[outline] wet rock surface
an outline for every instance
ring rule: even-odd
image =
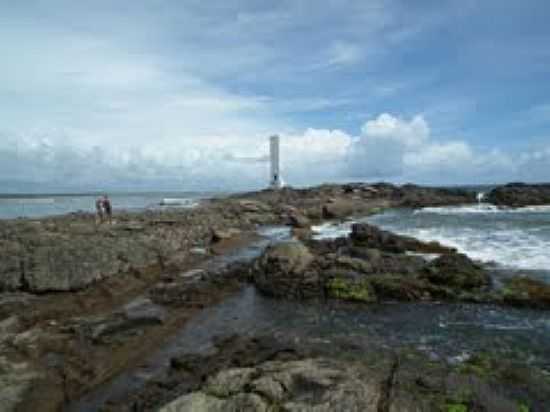
[[[350,347],[341,342],[331,342],[325,345],[314,342],[288,342],[264,336],[254,337],[234,336],[218,341],[212,354],[204,355],[182,355],[173,359],[171,369],[166,376],[155,381],[139,392],[106,405],[103,411],[254,411],[444,411],[452,410],[517,411],[520,404],[537,411],[548,400],[548,393],[543,388],[548,379],[536,372],[517,372],[512,379],[514,385],[524,385],[519,392],[511,383],[509,374],[516,365],[501,361],[498,368],[490,369],[495,359],[482,354],[457,367],[441,362],[428,361],[423,355],[413,351],[393,351],[375,346],[359,348]]]

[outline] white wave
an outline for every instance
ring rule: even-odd
[[[420,257],[426,260],[427,261],[431,261],[436,259],[441,256],[441,254],[435,253],[428,253],[412,252],[408,251],[407,250],[406,255]]]
[[[334,239],[340,237],[347,236],[351,231],[351,227],[354,222],[345,222],[343,223],[326,223],[319,225],[312,226],[313,238],[317,240],[330,239]]]
[[[493,205],[484,203],[478,204],[457,206],[437,207],[428,207],[417,210],[412,213],[417,214],[438,214],[443,215],[466,214],[477,214],[498,213],[504,210]]]
[[[189,207],[193,207],[197,205],[198,203],[196,199],[186,198],[165,198],[161,200],[160,205],[163,206],[170,206]]]
[[[549,213],[550,211],[550,205],[539,205],[535,206],[527,206],[519,208],[513,209],[508,209],[509,212],[514,213]]]
[[[290,227],[282,226],[263,226],[258,231],[259,235],[260,235],[273,240],[285,240],[290,238],[291,231]]]
[[[487,203],[481,203],[477,204],[465,205],[458,206],[428,207],[413,211],[413,214],[429,214],[450,215],[481,214],[487,214],[500,213],[504,214],[509,213],[550,213],[550,205],[528,206],[517,208],[500,207]]]
[[[495,230],[490,233],[472,228],[458,228],[433,227],[429,228],[413,228],[398,232],[425,241],[436,241],[444,245],[455,248],[473,259],[488,263],[494,262],[506,268],[533,270],[550,270],[550,254],[546,251],[550,250],[550,242],[528,231],[517,229]]]
[[[14,204],[25,205],[29,204],[30,205],[36,204],[40,205],[45,204],[53,204],[57,201],[53,198],[7,198],[5,199],[1,199],[1,202],[9,203]]]

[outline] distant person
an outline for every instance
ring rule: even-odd
[[[106,195],[104,195],[103,198],[103,210],[105,214],[106,219],[108,220],[109,224],[112,224],[112,206],[109,197]]]
[[[102,197],[98,197],[100,198],[97,198],[95,203],[97,219],[96,218],[96,223],[100,224],[103,222],[104,218],[104,202],[103,204],[104,199]]]

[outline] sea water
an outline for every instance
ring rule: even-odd
[[[36,218],[78,212],[95,213],[95,201],[101,195],[90,193],[80,194],[38,194],[26,195],[0,194],[0,219],[12,219],[22,217]],[[152,209],[175,208],[188,208],[196,206],[201,199],[222,195],[217,193],[197,192],[146,192],[142,193],[118,193],[108,194],[115,212],[120,210],[133,211]]]

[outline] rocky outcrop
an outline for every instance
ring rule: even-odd
[[[490,191],[486,198],[487,201],[498,206],[520,207],[536,205],[550,205],[550,184],[535,184],[511,183],[506,185],[500,186]]]
[[[257,287],[263,292],[270,295],[278,297],[290,297],[299,298],[317,296],[321,293],[321,287],[318,276],[316,271],[309,270],[310,265],[314,259],[313,255],[306,246],[299,242],[286,242],[270,246],[254,266],[258,269],[254,271],[254,281]]]
[[[381,230],[368,224],[356,224],[349,237],[331,240],[283,243],[270,248],[255,263],[253,269],[253,280],[260,290],[272,296],[293,299],[336,299],[369,303],[387,300],[486,300],[485,288],[490,285],[490,277],[484,269],[465,256],[436,243],[427,243]],[[422,258],[421,253],[436,253],[442,255],[432,260]],[[406,252],[414,252],[421,255],[411,255]]]
[[[204,209],[176,212],[152,212],[140,214],[117,214],[115,224],[97,226],[91,216],[72,216],[45,219],[41,221],[14,221],[0,222],[0,291],[16,291],[20,290],[36,293],[80,290],[105,279],[124,273],[159,271],[166,267],[175,270],[185,265],[186,260],[197,257],[191,252],[198,247],[209,247],[213,237],[215,241],[238,237],[241,229],[250,229],[253,224],[240,221],[238,213],[225,215],[223,208],[213,205]],[[246,203],[246,210],[253,210],[251,204]]]
[[[352,230],[350,237],[354,244],[363,247],[375,249],[396,253],[403,253],[407,251],[414,251],[420,253],[432,253],[436,254],[449,253],[455,251],[455,249],[446,247],[436,242],[423,242],[413,238],[394,234],[388,231],[382,230],[372,225],[363,223],[352,225]]]
[[[139,213],[115,213],[115,225],[96,226],[92,215],[82,213],[53,218],[0,222],[0,291],[29,291],[35,293],[82,290],[92,284],[122,273],[155,271],[167,267],[174,270],[183,265],[193,248],[208,248],[212,240],[217,242],[238,237],[238,233],[253,229],[258,225],[289,224],[294,227],[299,238],[307,239],[310,225],[323,219],[344,219],[354,214],[365,215],[393,206],[420,206],[464,203],[471,199],[471,193],[442,189],[424,188],[408,185],[402,187],[386,184],[351,183],[346,185],[324,185],[307,189],[285,188],[277,191],[269,190],[207,201],[194,210],[150,211]]]
[[[550,285],[542,281],[525,277],[514,277],[505,282],[504,288],[500,292],[500,296],[504,303],[515,306],[543,308],[550,308]]]
[[[189,412],[223,410],[268,412],[276,406],[279,410],[298,411],[331,411],[336,410],[377,412],[381,396],[379,381],[376,376],[369,376],[358,366],[343,369],[341,364],[332,360],[321,358],[282,362],[274,361],[263,363],[254,368],[235,368],[222,371],[208,380],[203,390],[184,395],[159,410],[165,412]]]
[[[354,207],[353,202],[343,199],[330,199],[322,208],[322,213],[324,218],[329,219],[340,219],[352,215],[354,211]]]
[[[502,362],[487,375],[482,375],[483,369],[476,365],[476,358],[472,357],[470,362],[453,367],[442,362],[430,361],[423,355],[415,351],[395,352],[375,346],[352,349],[337,341],[324,346],[312,341],[285,343],[272,337],[230,337],[216,343],[215,349],[211,355],[181,355],[172,360],[172,367],[168,374],[135,395],[112,404],[110,411],[120,411],[132,404],[134,410],[158,410],[166,412],[203,411],[384,411],[390,412],[415,411],[463,411],[468,410],[516,412],[519,404],[532,406],[534,411],[548,399],[548,393],[543,389],[547,378],[533,371],[531,376],[515,373],[518,385],[531,388],[527,394],[535,402],[518,397],[518,387],[506,386],[515,365]]]
[[[453,254],[445,254],[429,263],[425,268],[425,278],[435,285],[443,285],[462,290],[469,290],[488,286],[490,282],[490,278],[487,272],[479,265],[473,262],[464,254],[455,253]]]

